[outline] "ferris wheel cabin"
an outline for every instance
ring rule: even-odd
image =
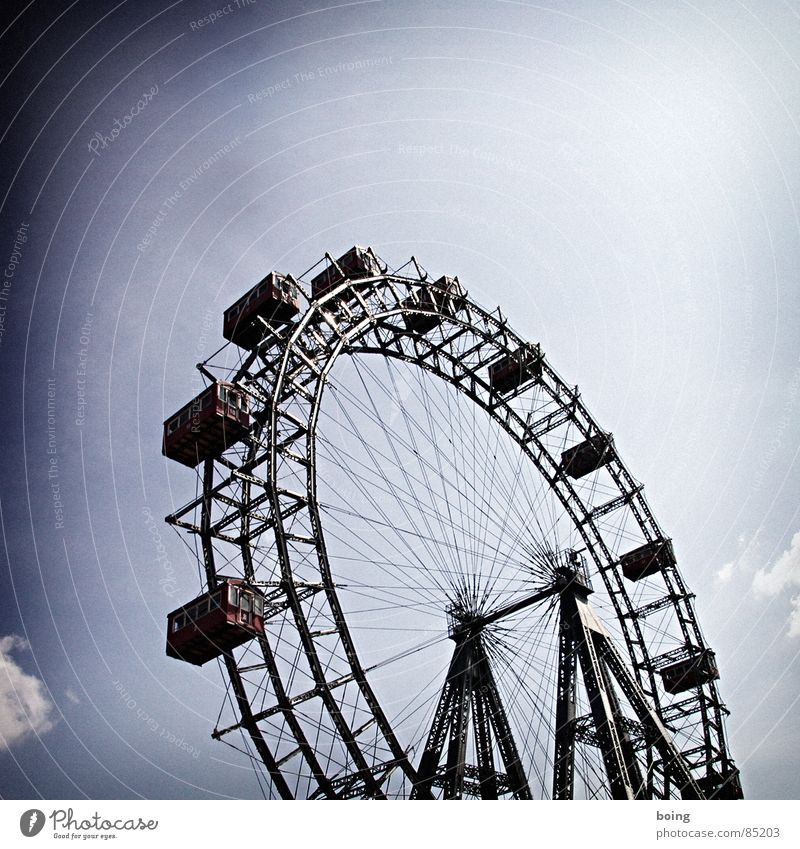
[[[453,316],[461,306],[460,300],[465,294],[457,278],[443,276],[427,287],[420,290],[415,297],[411,296],[403,301],[403,306],[409,309],[423,311],[405,314],[404,319],[407,329],[413,332],[426,333],[433,329],[441,323],[444,316]]]
[[[699,778],[697,782],[707,799],[741,800],[743,795],[739,770],[726,764],[727,768],[721,773],[713,769],[705,776]]]
[[[620,564],[623,575],[629,580],[634,582],[661,572],[665,567],[676,564],[674,552],[671,540],[665,539],[657,539],[625,554],[620,558]]]
[[[312,299],[316,300],[327,294],[346,280],[375,277],[385,273],[388,267],[378,259],[370,247],[355,246],[311,279],[311,285]]]
[[[168,614],[166,652],[168,656],[196,665],[201,665],[259,636],[264,634],[264,597],[258,590],[239,579],[225,578],[214,590],[206,593]]]
[[[678,694],[720,678],[714,652],[710,649],[699,650],[695,650],[687,657],[660,670],[664,689],[671,694]]]
[[[504,394],[516,389],[532,380],[537,380],[541,378],[542,370],[542,353],[539,345],[534,343],[527,343],[519,348],[516,352],[503,358],[489,366],[488,370],[490,387],[495,393]]]
[[[264,327],[259,318],[274,326],[290,322],[299,312],[298,288],[295,281],[289,276],[272,272],[241,297],[224,312],[223,331],[224,338],[243,348],[250,348],[258,344],[264,335]]]
[[[596,471],[613,459],[614,453],[613,442],[610,435],[605,433],[597,433],[586,440],[564,451],[561,456],[561,464],[565,473],[574,479],[579,479]]]
[[[219,456],[224,450],[237,442],[249,431],[250,419],[248,411],[248,399],[241,389],[226,381],[216,381],[170,418],[164,422],[162,454],[189,467],[195,467],[204,460]]]

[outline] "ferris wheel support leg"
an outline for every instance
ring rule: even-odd
[[[596,732],[599,739],[613,798],[647,798],[648,790],[643,781],[639,764],[614,687],[614,679],[635,713],[648,741],[657,749],[664,763],[666,788],[671,778],[680,788],[683,799],[703,799],[704,795],[695,781],[684,758],[615,647],[608,632],[589,605],[585,593],[572,590],[561,595],[561,620],[571,629],[592,710]]]
[[[477,692],[485,701],[505,770],[508,787],[514,799],[529,799],[533,798],[522,764],[518,749],[514,740],[510,724],[499,694],[483,644],[478,645],[480,673]]]
[[[453,706],[463,673],[464,651],[457,644],[446,678],[418,770],[418,779],[414,787],[412,798],[432,798],[432,790],[448,731],[452,724]]]
[[[475,632],[464,632],[456,638],[456,647],[421,760],[413,798],[421,798],[437,784],[443,787],[445,799],[461,799],[465,791],[465,776],[470,778],[469,793],[485,799],[497,799],[501,789],[518,799],[532,799],[531,792],[480,634]],[[467,766],[466,760],[470,715],[474,729],[477,767]],[[499,774],[494,768],[492,736],[502,759],[505,774]],[[447,742],[447,758],[444,768],[440,769],[441,757]]]
[[[646,697],[629,672],[616,648],[607,634],[601,636],[601,651],[609,667],[619,684],[662,758],[666,773],[679,788],[683,799],[704,799],[704,795],[691,773],[683,755],[677,747],[672,737],[648,702]]]
[[[553,788],[553,800],[572,800],[574,793],[575,728],[576,712],[576,685],[577,649],[571,625],[562,619],[559,625],[559,658],[557,692]]]
[[[609,684],[595,638],[595,633],[582,608],[590,610],[587,604],[576,599],[574,594],[565,592],[562,596],[562,614],[572,629],[585,686],[609,784],[612,798],[630,800],[642,797],[643,784],[636,759],[630,746],[626,745],[625,733],[619,721],[618,705]]]
[[[467,738],[469,729],[475,666],[472,645],[461,645],[457,647],[454,659],[454,668],[455,679],[452,684],[453,692],[450,719],[450,739],[444,776],[444,798],[449,799],[461,799],[463,795],[466,764]],[[474,639],[469,639],[467,643],[472,643]]]
[[[610,731],[612,745],[623,755],[621,776],[626,774],[628,763],[633,766],[626,783],[629,791],[638,788],[630,798],[641,798],[645,790],[631,741],[620,720],[622,715],[612,684],[612,675],[634,711],[648,739],[661,755],[665,770],[680,788],[684,799],[703,799],[704,795],[695,781],[683,756],[636,681],[612,641],[609,633],[597,617],[585,598],[564,594],[561,606],[568,605],[567,615],[572,623],[580,643],[580,655],[586,684],[593,707],[598,709],[595,719],[598,734],[601,738]],[[603,717],[599,712],[601,703],[608,708],[609,725],[602,727]],[[595,683],[601,687],[596,705],[592,689]],[[593,667],[598,671],[591,681],[586,678],[587,669],[591,676]],[[609,779],[613,789],[615,783],[609,772]]]
[[[619,741],[623,758],[634,793],[634,799],[647,799],[647,787],[641,771],[640,763],[637,757],[631,735],[625,724],[625,719],[609,670],[608,664],[601,660],[601,670],[605,684],[605,689],[614,719],[619,731]],[[599,657],[603,658],[602,649],[595,636],[596,650]]]
[[[498,798],[498,784],[489,731],[489,718],[487,714],[485,702],[474,689],[472,695],[473,732],[474,730],[480,795],[481,799],[489,799],[494,800]]]

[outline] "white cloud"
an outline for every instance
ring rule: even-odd
[[[81,704],[81,700],[75,691],[70,687],[68,687],[65,692],[65,696],[71,703],[76,704]]]
[[[754,576],[753,583],[753,589],[756,595],[774,597],[779,595],[785,590],[800,586],[800,530],[792,538],[789,548],[783,552],[770,568],[759,569]],[[800,593],[791,597],[791,610],[788,620],[789,629],[787,633],[788,637],[800,637]]]
[[[739,534],[736,540],[736,546],[737,550],[732,560],[725,563],[715,572],[714,578],[717,583],[723,585],[731,583],[735,579],[743,578],[754,573],[758,567],[763,562],[759,553],[761,547],[762,530],[759,526],[749,538],[743,533]]]
[[[732,580],[734,565],[733,561],[729,562],[724,564],[716,573],[715,577],[717,582],[723,584],[727,584]]]
[[[27,650],[29,646],[26,641],[15,635],[0,637],[0,751],[5,750],[31,734],[44,734],[55,726],[51,718],[53,704],[49,698],[43,683],[40,679],[23,671],[11,656],[11,652]]]
[[[789,626],[788,637],[795,637],[800,636],[800,594],[791,598],[792,610],[789,619]]]
[[[764,596],[775,596],[782,592],[786,587],[800,586],[800,530],[793,537],[789,548],[781,555],[770,569],[759,569],[754,577],[753,588],[756,594]]]

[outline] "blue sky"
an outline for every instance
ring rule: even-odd
[[[396,268],[413,253],[435,274],[457,274],[481,305],[501,307],[516,329],[540,344],[615,440],[674,543],[706,635],[720,662],[732,746],[748,797],[798,798],[800,600],[798,262],[800,6],[794,2],[478,2],[236,3],[212,22],[213,5],[198,3],[32,3],[2,32],[2,253],[1,428],[7,452],[3,469],[0,634],[4,715],[0,751],[0,796],[58,798],[259,796],[248,762],[209,738],[224,692],[216,670],[184,668],[163,656],[165,614],[199,589],[198,569],[191,552],[160,519],[195,492],[192,474],[160,457],[160,422],[195,393],[193,366],[221,346],[221,310],[272,268],[297,273],[355,243],[371,245]]]

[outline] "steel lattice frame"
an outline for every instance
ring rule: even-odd
[[[713,680],[675,698],[664,693],[657,669],[705,644],[693,610],[692,597],[674,564],[667,564],[657,578],[626,585],[619,569],[620,550],[609,540],[607,521],[626,522],[644,543],[665,539],[638,484],[615,453],[605,467],[610,483],[600,504],[584,483],[566,477],[549,435],[568,433],[573,444],[602,433],[574,388],[566,385],[543,357],[541,375],[500,396],[490,389],[487,367],[525,345],[498,311],[490,313],[460,293],[434,329],[415,333],[406,318],[431,314],[421,295],[432,285],[415,261],[397,272],[346,282],[314,302],[300,284],[309,306],[295,324],[276,328],[263,321],[263,342],[241,358],[232,379],[249,394],[254,424],[247,440],[202,466],[202,493],[166,519],[200,541],[207,587],[233,571],[265,589],[274,620],[268,637],[224,659],[236,721],[215,730],[214,736],[228,741],[239,730],[252,757],[267,768],[270,794],[282,797],[369,797],[437,795],[430,782],[420,789],[417,754],[405,751],[362,666],[340,599],[326,546],[317,477],[317,427],[326,386],[338,357],[371,355],[410,363],[446,382],[491,417],[536,468],[564,510],[604,588],[633,681],[672,735],[693,778],[735,774],[725,739],[723,706]],[[676,786],[652,742],[643,731],[640,759],[647,772],[643,795],[657,799],[677,795]],[[645,624],[652,615],[671,622],[672,641],[654,646]],[[570,746],[598,743],[585,718],[570,720]]]

